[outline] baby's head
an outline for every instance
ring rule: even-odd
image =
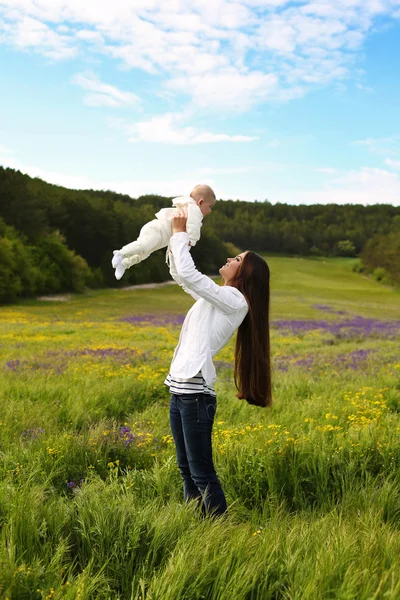
[[[195,201],[199,207],[203,215],[206,216],[211,213],[211,211],[214,206],[216,201],[216,197],[214,191],[208,185],[200,184],[195,186],[190,195]]]

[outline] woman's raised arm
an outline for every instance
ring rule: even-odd
[[[179,230],[171,236],[170,244],[176,272],[181,281],[183,286],[194,292],[197,296],[205,299],[223,313],[228,314],[247,307],[247,303],[242,293],[234,287],[228,286],[219,286],[209,277],[201,273],[197,270],[190,253],[189,248],[189,236],[185,231]]]

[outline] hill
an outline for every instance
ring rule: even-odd
[[[0,301],[11,301],[20,296],[68,291],[80,291],[86,287],[118,286],[110,263],[113,250],[135,239],[144,223],[153,218],[156,211],[170,204],[171,198],[149,195],[133,198],[110,191],[72,190],[34,179],[16,170],[0,168]],[[201,240],[192,251],[199,269],[207,273],[216,272],[218,265],[239,248],[265,252],[320,256],[356,256],[375,235],[384,236],[398,230],[400,222],[400,207],[381,204],[372,206],[350,205],[324,205],[296,206],[263,202],[250,203],[237,200],[219,201],[215,210],[204,222]],[[161,250],[143,263],[128,271],[124,277],[123,284],[163,281],[169,276]]]

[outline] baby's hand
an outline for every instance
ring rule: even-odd
[[[176,215],[171,219],[172,229],[172,233],[174,234],[180,232],[186,232],[186,227],[187,217],[183,215]]]

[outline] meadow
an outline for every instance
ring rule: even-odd
[[[353,259],[302,259],[269,256],[271,272],[271,336],[274,376],[272,409],[259,409],[237,399],[233,383],[233,341],[216,357],[218,405],[214,429],[214,460],[230,507],[227,519],[201,518],[194,505],[184,505],[168,417],[169,394],[163,383],[185,313],[193,302],[176,284],[154,289],[104,290],[72,296],[65,302],[29,301],[0,308],[0,598],[12,600],[38,599],[221,600],[399,600],[400,591],[400,293],[352,272]]]

